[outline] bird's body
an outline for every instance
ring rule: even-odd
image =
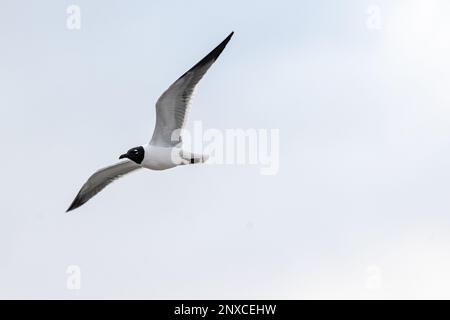
[[[200,157],[195,155],[191,157],[189,153],[185,151],[181,148],[176,146],[174,147],[162,147],[149,144],[143,146],[145,153],[144,158],[141,164],[142,167],[153,170],[164,170],[172,168],[181,165],[202,162],[201,158],[205,159],[208,157],[205,155]]]
[[[182,137],[180,133],[186,122],[189,105],[194,89],[200,80],[222,52],[232,36],[233,31],[227,38],[206,56],[178,79],[161,95],[156,104],[156,122],[154,132],[151,141],[147,144],[130,149],[127,153],[121,155],[118,159],[127,159],[99,170],[90,177],[83,186],[67,211],[75,209],[82,205],[113,181],[122,176],[141,168],[156,170],[165,170],[181,165],[201,163],[208,159],[208,155],[198,155],[187,152],[182,149]]]
[[[172,168],[178,165],[173,160],[173,156],[175,154],[181,152],[181,148],[175,147],[164,147],[156,146],[148,144],[149,145],[144,146],[145,156],[141,166],[148,169],[155,170],[164,170]]]

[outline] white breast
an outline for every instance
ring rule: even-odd
[[[172,168],[180,164],[177,160],[180,153],[180,149],[176,147],[162,147],[150,145],[146,145],[148,146],[144,146],[145,153],[144,158],[141,165],[146,168],[154,170],[163,170],[167,169]]]

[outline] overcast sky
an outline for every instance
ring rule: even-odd
[[[372,1],[169,1],[24,1],[0,0],[0,140],[2,145],[0,191],[0,298],[194,298],[450,298],[450,184],[450,20],[450,3],[444,0]],[[201,120],[204,128],[280,129],[279,172],[273,176],[261,176],[259,165],[186,166],[162,172],[140,171],[117,181],[85,205],[69,215],[65,211],[83,183],[97,168],[114,163],[122,152],[150,140],[155,120],[154,102],[170,84],[234,30],[235,34],[224,52],[199,85],[189,117],[190,129],[194,120]],[[67,6],[74,4],[81,8],[81,30],[67,29]],[[81,289],[67,289],[67,267],[74,265],[81,271]]]

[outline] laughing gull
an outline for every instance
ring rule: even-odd
[[[122,176],[141,168],[145,168],[153,170],[164,170],[180,165],[200,163],[207,161],[208,155],[199,155],[183,151],[182,146],[181,131],[185,124],[191,98],[195,87],[219,56],[233,35],[232,31],[224,41],[178,79],[160,96],[156,103],[156,123],[151,141],[147,144],[132,148],[118,158],[125,159],[113,165],[101,169],[94,173],[84,184],[66,212],[76,209],[85,203],[112,182]]]

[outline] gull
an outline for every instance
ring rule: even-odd
[[[195,88],[207,71],[220,55],[235,32],[231,32],[218,46],[179,78],[160,96],[156,103],[156,121],[153,135],[149,143],[130,149],[119,157],[122,161],[110,166],[101,169],[92,174],[82,187],[66,212],[73,210],[81,206],[115,180],[127,174],[142,168],[154,170],[164,170],[182,165],[201,163],[207,161],[208,156],[187,152],[182,149],[182,140],[181,131],[185,125],[191,98]]]

